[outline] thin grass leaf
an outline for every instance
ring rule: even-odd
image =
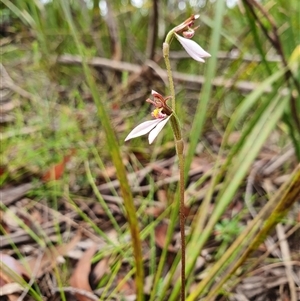
[[[201,136],[206,117],[207,108],[210,98],[212,90],[212,83],[214,78],[216,74],[217,58],[217,54],[219,49],[221,36],[221,30],[223,21],[223,17],[225,12],[225,0],[220,0],[216,5],[216,12],[213,27],[212,25],[213,31],[211,39],[210,48],[208,52],[212,56],[208,60],[207,64],[207,68],[205,72],[205,81],[200,94],[198,103],[191,131],[189,148],[186,156],[185,165],[185,177],[187,180],[187,176],[197,144]],[[173,299],[169,300],[172,301]]]
[[[76,29],[71,14],[69,4],[65,1],[60,1],[61,5],[69,25],[78,50],[83,60],[83,69],[85,76],[93,97],[93,99],[96,105],[98,114],[104,128],[106,135],[107,142],[113,162],[116,168],[117,176],[119,181],[123,199],[126,210],[128,222],[131,234],[135,260],[136,270],[135,281],[136,279],[137,297],[137,301],[142,301],[144,298],[143,290],[144,284],[144,272],[142,250],[138,222],[132,196],[127,178],[125,169],[120,152],[119,146],[105,106],[99,95],[98,91],[90,70],[85,60],[85,48],[79,39],[77,30]]]
[[[207,298],[212,298],[217,295],[222,286],[245,261],[252,252],[256,250],[260,246],[261,242],[270,232],[286,215],[291,207],[298,199],[300,192],[300,163],[298,165],[290,177],[281,187],[275,195],[268,202],[258,215],[248,226],[249,230],[256,234],[253,238],[249,239],[246,232],[244,230],[224,255],[224,259],[222,258],[223,263],[227,262],[226,258],[232,254],[232,252],[236,250],[242,242],[251,242],[239,257],[234,258],[231,262],[235,261],[234,266],[227,265],[228,269],[222,278],[208,295]],[[257,227],[258,231],[251,231]],[[217,261],[216,268],[219,266]]]
[[[220,217],[226,209],[240,184],[265,141],[281,117],[288,103],[288,97],[282,99],[279,95],[275,101],[273,101],[252,131],[247,141],[239,153],[236,161],[228,173],[224,182],[223,187],[224,187],[219,193],[216,200],[216,206],[211,216],[210,217],[207,225],[202,233],[193,233],[191,241],[188,247],[190,254],[188,257],[187,269],[191,270],[198,255],[200,250],[203,246]],[[196,289],[193,292],[187,299],[187,301],[194,301],[207,287],[207,282],[213,277],[210,274],[204,281],[200,282]],[[228,264],[231,263],[227,261]]]

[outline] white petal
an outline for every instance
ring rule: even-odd
[[[149,143],[150,144],[151,144],[163,128],[168,121],[170,117],[169,115],[167,118],[163,119],[161,119],[159,124],[151,131],[148,137]]]
[[[161,119],[154,119],[156,120],[152,120],[144,122],[135,127],[128,135],[125,139],[125,141],[144,135],[151,131],[155,126],[161,122]]]
[[[178,40],[190,56],[194,59],[201,62],[206,62],[201,58],[211,57],[211,55],[204,50],[201,46],[194,41],[189,39],[187,39],[175,33],[175,35]]]

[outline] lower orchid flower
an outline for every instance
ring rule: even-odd
[[[169,97],[163,99],[162,95],[153,90],[152,89],[152,94],[155,100],[147,99],[147,101],[155,105],[156,107],[152,114],[155,119],[154,120],[146,121],[140,124],[133,129],[128,135],[125,139],[125,141],[144,135],[149,133],[148,140],[150,145],[151,144],[166,124],[170,118],[172,114],[171,108],[167,106],[166,102]]]

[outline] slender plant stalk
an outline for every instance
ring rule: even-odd
[[[169,56],[170,44],[175,36],[190,55],[193,58],[198,61],[204,62],[203,57],[208,57],[211,55],[206,52],[196,43],[189,40],[194,34],[195,29],[192,27],[196,19],[198,19],[199,15],[192,15],[191,17],[169,31],[163,44],[163,54],[165,62],[169,83],[169,87],[172,100],[172,106],[171,110],[170,121],[173,131],[180,173],[179,182],[179,199],[180,222],[181,244],[181,301],[185,301],[185,263],[186,259],[185,252],[185,229],[184,200],[185,178],[184,156],[183,152],[184,148],[179,121],[176,115],[176,110],[175,91]],[[178,32],[184,35],[186,38],[178,36]]]
[[[184,185],[184,157],[183,153],[184,147],[184,143],[181,137],[181,132],[176,132],[176,128],[178,124],[176,116],[175,118],[171,118],[171,125],[173,129],[176,146],[176,150],[179,162],[179,171],[180,175],[179,180],[179,187],[180,205],[179,209],[180,215],[180,222],[181,244],[181,301],[185,301],[185,226],[184,203],[184,190],[185,192]]]
[[[170,105],[175,113],[175,106],[176,105],[175,98],[175,91],[172,72],[169,57],[169,49],[172,38],[175,30],[171,30],[167,35],[165,41],[166,41],[163,45],[163,54],[165,62],[169,83],[169,87],[172,104]],[[181,204],[185,204],[184,203],[184,188],[181,184],[180,187],[183,187],[183,192],[180,191],[180,199],[180,203],[174,204],[170,218],[171,222],[168,228],[167,238],[170,238],[170,240],[173,233],[175,224],[171,221],[175,221],[179,208],[179,214],[183,213],[184,207],[181,207]],[[183,259],[182,262],[182,269],[181,273],[182,277],[181,281],[184,285],[181,287],[182,295],[185,296],[185,248],[184,225],[184,215],[183,218],[180,218],[181,238],[181,247],[182,251],[181,255]],[[156,276],[154,282],[154,287],[156,287],[161,274],[167,253],[167,248],[165,248],[162,253],[160,262],[157,269]],[[174,132],[174,127],[178,136],[178,133],[181,141],[181,135],[178,120],[176,117],[172,122],[173,116],[172,116],[171,120],[171,124]],[[179,161],[180,166],[184,166],[184,160],[182,152],[182,157]],[[177,154],[179,154],[178,150],[180,149],[177,145],[177,139],[175,134],[174,138],[176,142],[176,148]],[[184,170],[180,170],[180,179],[182,174],[184,174]],[[171,242],[167,239],[166,244],[167,245]],[[183,296],[182,300],[186,300]]]
[[[174,135],[176,146],[176,150],[179,162],[179,171],[180,175],[179,180],[179,187],[180,205],[179,209],[180,215],[180,222],[181,244],[181,301],[185,301],[185,226],[184,203],[184,157],[183,153],[184,147],[184,143],[181,137],[181,130],[179,124],[178,118],[176,116],[176,112],[175,91],[170,62],[169,57],[169,43],[165,42],[163,45],[163,53],[166,67],[168,76],[169,82],[170,93],[172,98],[172,108],[174,112],[170,120]],[[173,35],[172,31],[166,36],[166,41],[171,40],[171,34]]]
[[[184,204],[184,164],[183,147],[184,145],[183,140],[177,140],[176,143],[177,154],[179,159],[179,164],[180,176],[179,180],[180,192],[180,221],[181,243],[181,283],[181,300],[185,300],[185,246],[185,225]]]
[[[165,42],[163,45],[163,54],[165,62],[167,72],[169,83],[170,94],[172,99],[172,109],[176,112],[175,92],[171,67],[169,57],[169,44]],[[166,39],[167,41],[168,37],[168,35]]]

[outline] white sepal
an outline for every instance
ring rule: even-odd
[[[168,121],[170,117],[170,116],[165,117],[167,118],[160,118],[149,121],[146,121],[140,124],[133,129],[128,135],[125,139],[125,141],[144,135],[150,132],[148,139],[149,140],[149,144],[151,144],[163,128]]]
[[[125,141],[144,135],[151,131],[152,129],[156,127],[156,125],[160,123],[163,119],[156,119],[154,120],[146,121],[140,124],[133,129],[128,135],[125,139]]]
[[[198,44],[194,41],[183,37],[175,33],[175,35],[178,40],[190,56],[194,59],[201,62],[205,62],[203,58],[211,57],[211,55],[207,52]]]
[[[149,134],[148,138],[149,144],[153,144],[152,143],[157,136],[163,128],[168,121],[170,117],[169,115],[167,118],[161,119],[161,121]]]

